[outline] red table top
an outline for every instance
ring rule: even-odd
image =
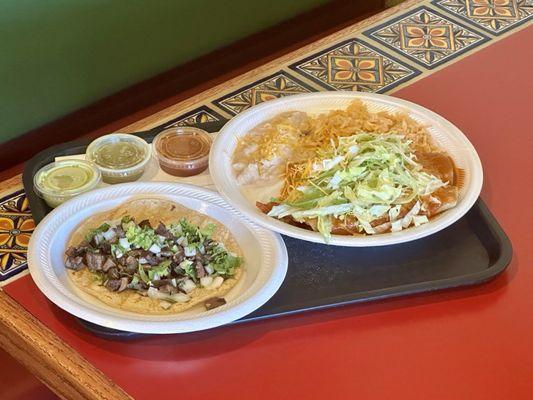
[[[201,333],[155,337],[123,342],[100,339],[79,327],[73,318],[47,301],[27,276],[5,287],[5,291],[135,398],[152,398],[160,393],[175,393],[175,397],[233,399],[251,396],[255,399],[299,398],[494,399],[530,399],[533,395],[533,262],[530,204],[532,196],[532,106],[533,82],[530,76],[533,52],[527,52],[527,43],[533,43],[533,27],[529,27],[497,42],[393,94],[428,107],[456,124],[473,142],[483,163],[485,180],[482,196],[511,239],[515,256],[506,271],[496,279],[481,286],[363,305],[358,305],[227,327]]]

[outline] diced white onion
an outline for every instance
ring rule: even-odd
[[[186,279],[188,280],[183,281],[180,286],[186,293],[188,293],[195,289],[196,287],[195,283],[190,279]]]
[[[102,234],[105,240],[109,241],[113,239],[116,235],[116,234],[114,230],[115,229],[109,228],[107,231]]]
[[[119,241],[119,245],[126,251],[130,249],[130,244],[127,238],[120,238]]]
[[[200,284],[204,287],[209,287],[213,282],[213,278],[209,276],[205,276],[205,277],[200,278]]]
[[[214,270],[214,268],[210,265],[208,265],[204,267],[205,271],[210,275],[213,274]]]
[[[209,287],[209,289],[215,289],[220,287],[224,281],[224,280],[222,277],[218,276],[214,278],[212,283]]]
[[[191,257],[195,256],[197,252],[195,247],[190,247],[188,246],[184,248],[184,253],[186,257]]]
[[[155,287],[150,287],[147,292],[148,297],[161,300],[175,302],[185,302],[189,301],[190,297],[188,295],[181,293],[177,293],[173,295],[171,295],[164,293],[159,292]]]
[[[161,252],[161,248],[156,244],[154,243],[149,249],[149,251],[155,254],[159,253]]]

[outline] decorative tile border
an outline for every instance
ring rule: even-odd
[[[158,126],[167,128],[174,127],[183,127],[188,126],[203,129],[211,133],[216,132],[222,128],[222,127],[228,120],[224,117],[214,110],[204,105],[177,117]]]
[[[382,93],[419,74],[418,70],[403,63],[382,51],[378,50],[367,43],[358,39],[349,39],[316,53],[289,66],[293,70],[329,90],[344,90]]]
[[[434,68],[487,41],[488,37],[444,16],[435,10],[423,6],[417,8],[364,32],[365,35],[421,65],[429,69]]]
[[[257,104],[273,99],[302,93],[315,92],[317,90],[284,71],[279,71],[275,73],[241,88],[213,101],[213,103],[230,114],[235,115]]]
[[[19,190],[0,199],[0,282],[8,279],[27,268],[26,260],[28,243],[35,226],[24,190]]]
[[[529,0],[433,0],[432,3],[443,10],[452,13],[463,20],[469,22],[475,26],[491,33],[495,35],[499,35],[527,22],[533,18],[533,1]]]

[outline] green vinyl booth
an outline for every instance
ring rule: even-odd
[[[77,0],[18,0],[0,2],[0,83],[0,144],[125,88],[249,35],[327,2],[325,0]]]

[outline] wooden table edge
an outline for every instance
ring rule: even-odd
[[[2,290],[0,290],[0,346],[61,398],[71,400],[83,399],[88,400],[110,400],[130,399],[132,398],[102,372],[96,368],[71,347],[64,342]]]

